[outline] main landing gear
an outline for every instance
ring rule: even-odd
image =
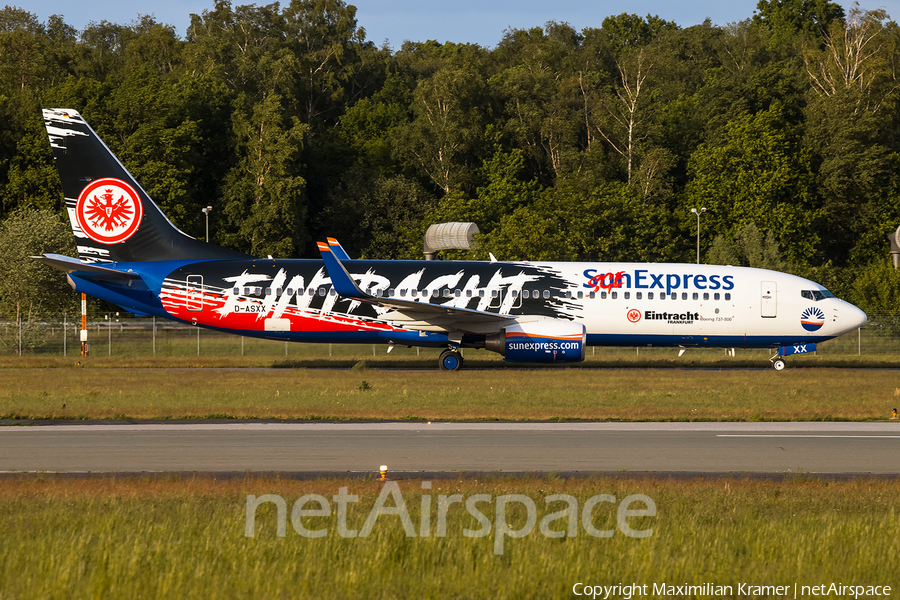
[[[781,358],[780,354],[770,358],[773,368],[777,371],[781,371],[785,369],[786,365],[785,361]]]
[[[442,371],[459,371],[462,367],[463,363],[463,359],[462,355],[457,348],[449,348],[441,353],[439,360],[439,366]]]

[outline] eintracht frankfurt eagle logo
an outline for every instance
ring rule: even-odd
[[[125,241],[137,231],[142,217],[142,206],[138,195],[132,187],[123,181],[112,178],[103,178],[91,182],[81,193],[76,204],[76,215],[80,228],[90,239],[103,244],[113,244]]]

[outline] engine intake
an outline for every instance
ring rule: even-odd
[[[539,321],[528,323],[510,325],[499,333],[487,336],[485,342],[485,349],[501,354],[507,361],[515,362],[555,363],[560,362],[580,362],[584,360],[586,344],[586,330],[582,324],[562,321]]]

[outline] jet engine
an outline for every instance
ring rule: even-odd
[[[504,355],[505,360],[513,362],[553,363],[562,362],[580,362],[584,360],[586,344],[586,330],[582,324],[566,321],[549,320],[513,324],[496,334],[488,335],[485,340],[485,349]]]

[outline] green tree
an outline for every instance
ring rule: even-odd
[[[485,52],[476,46],[467,46],[458,49],[441,68],[428,78],[419,80],[413,95],[412,111],[415,116],[412,122],[400,129],[396,138],[397,150],[402,159],[412,162],[435,186],[446,194],[456,187],[467,183],[477,150],[484,136],[487,99],[482,64]]]
[[[781,257],[780,247],[773,233],[769,230],[764,237],[756,224],[751,222],[745,226],[736,234],[734,245],[730,244],[723,235],[716,236],[710,249],[708,263],[713,264],[720,264],[742,266],[780,271],[786,267]]]
[[[62,209],[62,198],[58,176],[53,161],[43,121],[38,114],[33,114],[26,124],[26,132],[19,140],[15,154],[5,166],[1,160],[0,164],[8,168],[8,181],[0,193],[0,206],[4,210],[0,214],[8,212],[17,207],[28,206],[53,210]]]
[[[686,187],[684,207],[704,205],[710,208],[704,220],[712,231],[732,239],[748,224],[755,223],[764,230],[771,231],[785,247],[787,257],[791,262],[806,263],[815,257],[819,244],[817,227],[821,212],[814,204],[810,158],[801,145],[797,130],[785,121],[781,107],[776,104],[768,110],[752,115],[746,115],[729,124],[727,138],[721,146],[701,145],[690,159],[689,169],[691,180]],[[684,208],[684,217],[687,222],[688,210]]]
[[[48,253],[55,253],[73,256],[76,251],[70,224],[58,212],[25,206],[15,209],[0,225],[0,247],[3,251],[0,255],[0,310],[7,316],[30,323],[53,312],[74,307],[76,295],[66,283],[65,275],[28,257]]]
[[[753,17],[754,21],[784,36],[794,35],[798,32],[803,32],[813,37],[820,37],[832,22],[844,20],[844,10],[839,4],[825,0],[759,0]]]
[[[270,255],[285,258],[294,257],[306,241],[305,223],[307,214],[304,196],[305,180],[296,174],[298,153],[307,127],[296,118],[287,121],[281,97],[273,94],[257,105],[249,113],[239,110],[234,114],[234,133],[238,142],[239,161],[227,176],[224,189],[225,212],[228,230],[223,236],[226,243],[256,256]]]
[[[608,37],[614,49],[618,52],[625,50],[640,49],[659,37],[665,30],[673,31],[679,29],[676,23],[662,19],[657,15],[647,15],[646,19],[635,14],[622,13],[618,15],[606,17],[602,23],[602,29]]]
[[[894,269],[890,260],[882,259],[871,264],[859,272],[852,285],[851,292],[851,300],[869,315],[869,322],[868,328],[876,332],[893,335],[900,333],[900,271]]]

